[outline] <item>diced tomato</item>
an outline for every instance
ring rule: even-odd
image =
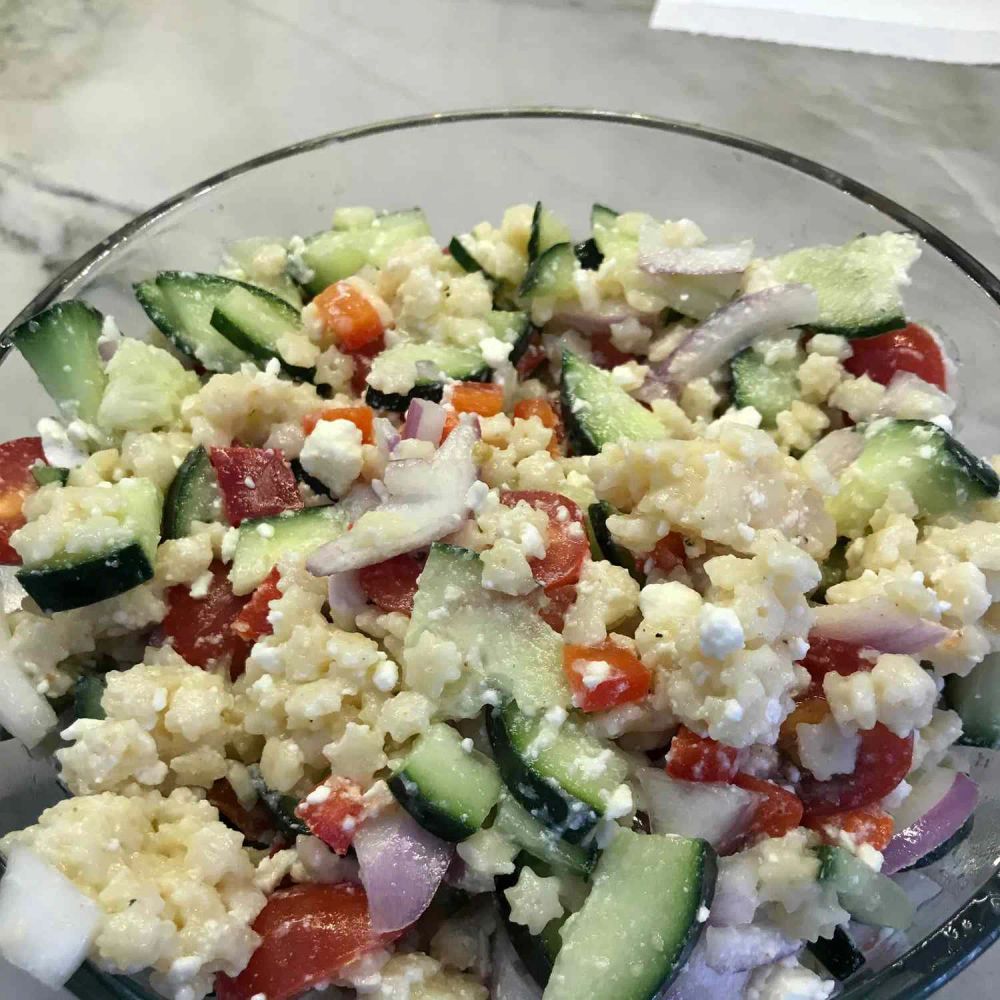
[[[559,454],[559,442],[562,437],[562,431],[560,419],[555,409],[549,401],[545,399],[536,398],[520,400],[513,409],[513,417],[517,419],[529,419],[536,416],[545,427],[554,432],[548,446],[548,451],[554,456]]]
[[[848,676],[856,672],[871,670],[874,664],[871,660],[862,655],[862,647],[852,643],[815,636],[809,636],[810,647],[808,653],[799,663],[809,672],[811,680],[810,688],[804,693],[804,698],[823,697],[823,679],[828,672],[835,672],[843,676]]]
[[[802,767],[798,752],[797,727],[801,724],[809,724],[814,725],[823,721],[830,713],[829,705],[824,696],[810,696],[799,702],[790,714],[786,717],[781,726],[777,743],[782,752],[792,760],[796,765]]]
[[[546,602],[539,612],[541,618],[557,632],[562,633],[566,613],[576,600],[577,592],[575,583],[547,588],[545,592]]]
[[[40,437],[26,437],[11,440],[0,444],[0,565],[20,565],[21,560],[9,541],[11,534],[26,523],[22,510],[25,498],[39,488],[31,472],[32,466],[45,462]]]
[[[842,831],[850,835],[857,844],[867,844],[879,851],[883,851],[893,837],[894,825],[893,818],[876,804],[842,813],[837,813],[824,817],[808,816],[805,824],[819,833],[829,843],[834,844],[838,842],[837,832]]]
[[[193,597],[189,587],[181,585],[170,587],[166,593],[168,610],[161,627],[164,636],[183,659],[191,665],[205,667],[228,657],[230,664],[230,674],[234,678],[243,672],[249,644],[234,631],[232,626],[250,598],[235,595],[228,579],[228,568],[217,560],[210,568],[212,578],[204,597]]]
[[[459,426],[459,419],[457,415],[454,411],[450,410],[446,412],[445,419],[442,430],[441,442],[447,439],[452,431]]]
[[[417,591],[418,579],[426,561],[426,557],[418,557],[412,554],[404,554],[358,570],[358,580],[361,588],[368,600],[384,612],[400,612],[412,615],[414,597]]]
[[[704,782],[731,782],[738,772],[742,754],[738,748],[732,747],[707,737],[702,737],[682,725],[673,737],[666,758],[666,771],[672,777],[682,780]]]
[[[351,381],[352,389],[357,396],[363,395],[367,388],[367,376],[371,368],[374,358],[384,350],[385,346],[384,335],[354,351],[349,352],[354,364]]]
[[[910,770],[913,747],[913,735],[903,738],[894,735],[884,724],[878,723],[873,729],[861,732],[855,769],[852,774],[837,775],[827,781],[820,781],[809,775],[804,776],[798,787],[798,794],[804,805],[808,822],[838,814],[856,810],[878,802],[896,788]]]
[[[502,504],[513,507],[522,499],[535,509],[543,511],[549,518],[546,554],[543,558],[532,557],[528,560],[535,580],[546,589],[573,583],[578,580],[583,563],[590,550],[581,512],[576,503],[563,495],[546,491],[517,491],[503,490],[500,495]]]
[[[294,813],[306,823],[313,835],[322,840],[339,855],[345,855],[350,848],[357,825],[364,812],[365,805],[361,787],[355,782],[341,776],[331,776],[299,803]]]
[[[230,824],[243,833],[249,843],[261,845],[268,843],[276,832],[272,814],[259,800],[249,811],[242,805],[228,779],[222,778],[215,782],[207,791],[206,798]]]
[[[235,978],[220,974],[215,977],[216,1000],[250,1000],[255,996],[266,996],[268,1000],[292,1000],[316,984],[333,980],[344,967],[391,940],[396,935],[381,935],[372,930],[366,894],[358,884],[345,882],[336,884],[306,883],[274,892],[251,926],[262,939],[245,969]]]
[[[546,359],[546,353],[540,344],[540,334],[534,334],[528,346],[515,365],[516,371],[520,379],[525,379],[531,376]]]
[[[308,436],[320,421],[331,421],[340,419],[352,422],[361,431],[363,443],[368,444],[374,444],[374,411],[366,405],[327,408],[317,413],[307,415],[302,421],[303,429]]]
[[[335,344],[346,352],[354,352],[383,336],[385,328],[377,308],[354,284],[347,280],[335,282],[319,293],[313,300],[313,304]]]
[[[760,794],[764,796],[753,817],[748,832],[750,836],[759,835],[770,837],[781,837],[800,825],[803,817],[803,804],[795,794],[771,782],[741,773],[736,775],[732,783],[738,787]]]
[[[596,646],[564,645],[563,665],[572,693],[572,704],[584,712],[602,711],[619,705],[641,700],[649,692],[651,685],[651,673],[632,652],[617,645],[609,639]],[[602,665],[594,679],[588,678],[588,664],[597,663]]]
[[[474,382],[458,382],[453,387],[451,397],[451,404],[456,413],[473,413],[487,417],[495,416],[503,411],[503,387],[497,384]]]
[[[594,333],[590,339],[593,364],[601,368],[610,369],[635,359],[634,355],[621,351],[613,344],[610,333]]]
[[[686,554],[683,535],[677,532],[670,532],[656,543],[652,555],[655,564],[663,573],[670,573],[676,568],[685,566]]]
[[[272,634],[273,628],[268,619],[271,602],[282,596],[278,586],[280,579],[279,569],[275,568],[262,583],[258,586],[231,625],[232,631],[243,640],[251,644],[261,637]]]
[[[213,447],[210,451],[210,459],[217,475],[227,519],[231,525],[237,526],[245,519],[277,515],[286,510],[297,510],[304,506],[292,469],[280,450],[232,446],[224,448]]]
[[[874,381],[887,385],[897,372],[910,372],[943,390],[946,388],[946,366],[944,357],[938,343],[931,333],[916,324],[910,324],[903,328],[872,337],[852,339],[851,343],[852,355],[844,363],[847,370],[856,377],[866,374]]]

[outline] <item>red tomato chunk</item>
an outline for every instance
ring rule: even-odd
[[[412,615],[414,597],[417,591],[418,579],[426,561],[426,557],[418,557],[411,554],[404,554],[358,570],[359,584],[367,600],[384,612],[400,612]]]
[[[279,450],[233,446],[225,448],[211,448],[210,459],[218,477],[226,517],[230,524],[236,526],[246,519],[274,516],[288,510],[298,510],[304,506],[292,469]]]
[[[273,628],[268,619],[271,602],[280,598],[281,592],[278,586],[280,579],[279,571],[275,568],[257,588],[234,620],[231,626],[232,631],[240,638],[251,644],[261,637],[272,634]]]
[[[666,759],[666,771],[670,776],[681,780],[705,782],[731,782],[738,772],[741,754],[739,749],[728,746],[708,737],[702,737],[682,725],[673,738]]]
[[[549,519],[546,554],[542,559],[534,557],[528,560],[535,580],[545,589],[571,584],[578,581],[583,563],[590,549],[583,523],[583,515],[575,502],[560,494],[546,491],[519,491],[503,490],[499,497],[504,505],[514,507],[521,499],[535,509],[543,511]]]
[[[874,381],[887,385],[897,372],[910,372],[941,389],[946,390],[946,369],[945,360],[937,341],[929,331],[915,324],[910,324],[902,329],[888,332],[874,337],[860,338],[851,340],[852,356],[845,361],[845,368],[855,376],[867,375]]]
[[[361,787],[355,782],[343,777],[331,776],[308,795],[296,808],[295,814],[304,821],[314,835],[323,841],[339,855],[345,855],[351,845],[356,828],[363,815],[365,806]]]
[[[609,639],[597,646],[584,646],[567,644],[564,648],[564,669],[571,688],[573,705],[585,712],[601,711],[620,705],[640,700],[648,694],[651,684],[651,672],[629,651],[617,645]]]
[[[25,524],[23,505],[26,498],[37,490],[38,486],[31,471],[32,466],[45,463],[40,437],[28,437],[11,440],[0,444],[0,565],[20,565],[21,559],[8,541],[11,535]]]

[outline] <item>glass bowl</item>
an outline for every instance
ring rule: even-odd
[[[116,318],[125,333],[145,330],[147,322],[131,293],[132,283],[164,268],[215,270],[226,243],[242,237],[313,232],[326,226],[335,205],[366,204],[385,208],[424,207],[437,237],[444,240],[483,219],[497,221],[507,204],[541,199],[579,233],[587,233],[590,203],[599,201],[621,209],[641,209],[661,217],[695,219],[714,241],[753,237],[760,252],[770,255],[795,246],[846,240],[862,232],[905,229],[917,232],[926,244],[907,293],[909,316],[942,332],[958,365],[961,440],[978,453],[995,452],[1000,413],[996,391],[996,346],[1000,339],[1000,280],[930,223],[879,193],[813,161],[745,138],[645,115],[542,108],[447,113],[380,123],[322,136],[258,157],[209,179],[155,207],[95,246],[30,301],[14,323],[62,298],[82,297]],[[874,960],[847,982],[843,997],[877,999],[927,997],[982,952],[1000,933],[1000,765],[991,753],[970,751],[970,763],[983,795],[971,837],[950,856],[926,870],[944,890],[920,909],[914,927],[881,943]],[[0,833],[29,823],[60,794],[51,764],[8,741],[0,746]],[[50,412],[50,402],[5,335],[0,394],[8,400],[3,437],[34,433],[34,421]],[[78,997],[141,996],[121,981],[85,967],[68,985]]]

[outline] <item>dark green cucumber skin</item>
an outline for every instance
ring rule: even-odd
[[[571,402],[565,389],[561,387],[560,394],[560,407],[563,418],[567,442],[571,454],[577,456],[597,455],[600,450],[592,439],[577,420],[571,409]]]
[[[486,718],[487,731],[499,772],[511,796],[534,818],[544,826],[557,831],[562,839],[577,845],[587,837],[601,818],[594,808],[566,792],[537,773],[524,762],[512,742],[501,708],[489,708]]]
[[[604,500],[591,505],[588,509],[588,520],[596,542],[603,558],[615,565],[625,568],[629,573],[641,586],[645,584],[645,575],[630,552],[616,543],[607,527],[607,519],[618,512]]]
[[[488,280],[495,280],[465,247],[457,237],[453,237],[449,243],[448,247],[450,255],[461,268],[468,273],[482,272]]]
[[[298,459],[293,459],[290,463],[293,474],[298,482],[305,484],[318,496],[329,496],[329,488],[320,481],[306,472]]]
[[[106,714],[101,704],[106,685],[104,678],[93,674],[81,674],[74,683],[73,694],[74,711],[76,718],[80,718],[101,720],[106,718]]]
[[[831,587],[842,582],[846,579],[847,566],[846,557],[847,540],[839,538],[824,562],[820,564],[821,578],[819,585],[809,596],[814,601],[825,602],[826,591]]]
[[[428,383],[415,386],[409,393],[384,393],[369,386],[366,390],[365,398],[366,404],[374,409],[397,412],[405,412],[411,400],[416,398],[428,400],[434,402],[440,402],[443,396],[444,387],[443,383]],[[467,377],[462,381],[489,382],[492,373],[492,369],[486,368]]]
[[[251,781],[260,799],[271,814],[280,832],[293,837],[298,835],[311,836],[311,831],[305,822],[294,813],[299,803],[293,796],[282,794],[267,787],[257,765],[252,765],[249,769]]]
[[[908,867],[903,871],[917,870],[928,866],[943,858],[956,848],[970,836],[974,823],[974,816],[970,816],[962,826],[949,838]]]
[[[196,479],[206,479],[217,480],[205,447],[199,445],[190,451],[178,469],[165,497],[163,520],[161,532],[164,539],[172,539],[184,537],[189,533],[191,524],[195,519],[210,522],[216,519],[213,513],[189,504],[189,490]]]
[[[20,570],[16,575],[19,582],[44,612],[50,613],[69,610],[90,605],[128,591],[152,578],[154,569],[142,546],[137,541],[106,555],[88,559],[72,565],[58,565]]]
[[[524,297],[530,297],[538,283],[540,277],[548,266],[550,260],[564,253],[568,250],[572,251],[571,245],[567,243],[557,243],[548,248],[536,258],[532,260],[518,290],[518,295]]]
[[[706,925],[696,918],[690,925],[674,961],[671,969],[656,991],[651,995],[650,1000],[655,1000],[676,978],[684,967],[697,944]],[[710,909],[714,900],[718,869],[718,857],[715,851],[707,842],[703,842],[701,873],[702,895],[702,904],[706,909]]]
[[[316,375],[316,369],[290,365],[277,353],[268,349],[249,336],[216,307],[211,315],[211,325],[237,347],[243,350],[258,360],[266,362],[273,358],[277,360],[284,371],[299,381],[312,382]],[[284,301],[262,290],[257,290],[262,293],[262,297]]]
[[[592,237],[574,245],[574,252],[581,267],[586,270],[597,270],[603,262],[604,257]]]
[[[845,980],[866,964],[865,957],[844,929],[838,926],[835,930],[832,938],[820,938],[814,942],[807,943],[807,948],[838,982]]]
[[[504,892],[515,885],[524,866],[530,867],[544,877],[552,872],[544,869],[542,864],[523,852],[515,858],[515,870],[512,874],[497,876],[495,880],[497,903],[512,945],[531,976],[542,989],[547,985],[557,955],[561,946],[560,931],[566,917],[548,923],[540,935],[532,935],[525,925],[510,921],[510,905]]]
[[[392,776],[387,783],[390,791],[399,803],[421,827],[443,840],[457,843],[473,835],[478,828],[464,823],[457,819],[427,800],[420,792],[418,784],[407,775],[405,768]]]
[[[69,469],[59,467],[44,465],[35,466],[31,469],[32,475],[39,487],[53,483],[65,484],[68,478],[69,473]]]
[[[976,482],[981,489],[983,498],[996,497],[1000,491],[1000,475],[984,460],[975,455],[967,449],[956,439],[945,432],[944,446],[950,456],[965,475]],[[898,423],[916,426],[926,424],[926,421],[916,420],[899,420]]]
[[[526,316],[521,331],[515,339],[509,355],[509,362],[515,365],[523,356],[530,345],[537,330]],[[490,374],[486,373],[485,380],[489,380]]]
[[[833,325],[810,324],[809,329],[816,333],[826,333],[843,336],[848,339],[865,339],[903,328],[908,324],[906,317],[896,316],[879,323],[860,327],[840,327]]]
[[[539,255],[539,246],[541,235],[540,230],[542,218],[543,207],[541,201],[537,201],[534,206],[527,249],[527,252],[529,264],[535,261]]]

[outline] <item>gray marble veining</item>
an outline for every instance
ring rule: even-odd
[[[554,104],[649,112],[742,133],[802,153],[864,181],[932,221],[996,270],[1000,265],[1000,68],[950,66],[648,30],[649,0],[300,0],[3,0],[0,4],[0,323],[5,323],[66,263],[140,210],[220,169],[263,151],[327,131],[376,119],[463,107]],[[999,951],[978,962],[940,996],[954,999],[983,992],[1000,968]],[[0,974],[0,995],[32,1000],[52,995]]]

